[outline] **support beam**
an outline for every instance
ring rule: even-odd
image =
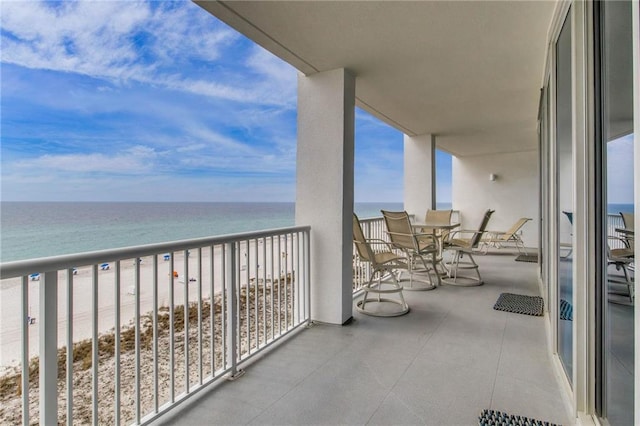
[[[311,314],[312,320],[335,324],[343,324],[351,318],[353,301],[352,294],[352,217],[354,197],[354,139],[355,77],[343,68],[315,74],[308,77],[300,74],[298,81],[298,119],[296,225],[311,225]]]
[[[404,208],[410,214],[414,214],[416,218],[423,219],[427,210],[436,208],[435,171],[435,135],[427,134],[415,136],[404,136]]]

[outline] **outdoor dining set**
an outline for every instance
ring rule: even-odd
[[[478,227],[474,229],[459,229],[460,223],[452,220],[453,210],[428,210],[423,221],[416,220],[405,211],[382,211],[386,238],[371,239],[366,237],[357,215],[353,214],[353,241],[357,256],[371,267],[367,282],[362,285],[362,296],[356,303],[356,309],[362,313],[375,316],[398,316],[410,312],[402,291],[432,290],[443,284],[458,286],[481,286],[483,282],[474,254],[486,254],[489,249],[499,249],[509,245],[516,248],[521,257],[537,260],[537,256],[528,255],[521,236],[521,229],[531,218],[519,218],[508,231],[491,231],[486,228],[494,211],[488,208],[484,213]],[[634,240],[633,215],[622,214],[624,228],[616,228],[618,236],[609,238],[619,240],[619,247],[608,249],[608,264],[623,272],[623,279],[613,282],[627,287],[624,295],[633,304],[633,278],[629,272],[634,270]],[[408,274],[408,280],[401,277]]]
[[[356,304],[356,309],[362,313],[378,316],[398,316],[408,312],[409,308],[402,294],[403,290],[432,290],[444,283],[451,285],[470,286],[482,285],[483,281],[472,253],[479,245],[493,211],[489,209],[484,214],[479,227],[474,230],[466,230],[458,229],[461,223],[451,222],[452,210],[429,210],[426,215],[424,221],[413,221],[407,212],[382,211],[388,239],[366,239],[357,215],[353,215],[353,230],[354,244],[360,259],[371,264],[371,271],[368,282],[363,285],[363,296]],[[399,281],[403,272],[408,273],[409,283],[403,286]],[[446,263],[443,259],[445,250],[453,254]]]

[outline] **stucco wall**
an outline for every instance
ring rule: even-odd
[[[527,247],[538,247],[538,230],[539,222],[538,203],[538,154],[535,150],[526,152],[497,154],[466,157],[453,157],[452,197],[453,208],[461,211],[462,226],[466,229],[477,229],[485,210],[489,208],[496,210],[487,227],[491,230],[508,230],[520,217],[528,217],[533,219],[524,226],[522,237]],[[493,173],[497,176],[495,181],[490,181],[488,176]]]

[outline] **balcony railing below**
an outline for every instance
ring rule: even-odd
[[[1,284],[12,297],[13,316],[3,313],[3,348],[13,349],[20,360],[17,374],[4,376],[5,385],[14,386],[15,400],[10,402],[15,417],[3,421],[28,425],[38,421],[42,424],[78,423],[143,424],[148,423],[214,381],[238,374],[243,363],[310,320],[309,227],[295,227],[261,232],[197,239],[1,264]]]

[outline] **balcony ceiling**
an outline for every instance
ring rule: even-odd
[[[436,134],[439,148],[459,156],[534,150],[537,146],[537,108],[545,60],[547,34],[555,5],[552,1],[436,1],[411,2],[325,1],[235,1],[227,2],[197,1],[200,6],[307,75],[338,68],[347,68],[356,75],[357,105],[408,135]]]

